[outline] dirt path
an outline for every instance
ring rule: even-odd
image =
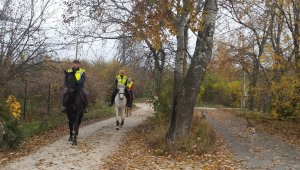
[[[247,124],[246,120],[235,116],[230,113],[215,109],[203,108],[208,110],[207,120],[211,123],[218,133],[224,137],[225,141],[229,146],[239,163],[240,169],[276,169],[280,170],[291,169],[300,169],[300,148],[295,147],[288,144],[280,140],[265,132],[256,130],[256,133],[252,137],[254,138],[251,140],[251,135],[249,134],[250,137],[246,138],[244,137],[243,133],[246,128]],[[202,107],[197,109],[203,109]]]
[[[79,129],[78,144],[77,146],[72,146],[70,142],[68,142],[68,136],[65,136],[57,141],[47,146],[43,147],[36,152],[25,157],[19,158],[7,164],[3,167],[0,167],[0,169],[14,170],[25,169],[31,170],[38,169],[86,169],[99,169],[107,155],[113,151],[116,150],[122,138],[125,134],[145,120],[147,117],[152,115],[153,111],[149,106],[143,103],[139,103],[141,104],[136,104],[138,108],[132,114],[132,115],[125,119],[125,123],[122,129],[118,131],[115,130],[115,118],[113,118],[103,121],[98,122]]]

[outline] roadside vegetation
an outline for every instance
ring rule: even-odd
[[[61,106],[61,93],[63,86],[63,82],[64,76],[63,71],[71,67],[71,60],[66,60],[62,62],[50,62],[49,64],[45,64],[44,69],[37,72],[33,71],[30,75],[12,80],[5,85],[0,87],[0,125],[1,123],[0,130],[1,134],[0,146],[1,150],[20,149],[20,144],[27,140],[29,140],[35,136],[43,134],[58,128],[67,124],[67,118],[66,114],[60,112]],[[131,69],[122,66],[116,62],[107,63],[103,61],[99,61],[95,63],[90,63],[86,61],[82,61],[84,67],[87,71],[87,79],[86,86],[89,92],[89,113],[85,114],[82,121],[88,121],[100,119],[107,117],[111,117],[114,113],[114,107],[108,107],[108,103],[113,89],[113,82],[115,76],[121,68],[126,70],[128,75],[137,79],[136,83],[144,78],[138,78],[138,73],[134,74],[131,73],[135,71],[141,73],[137,67],[131,67]],[[141,85],[135,89],[137,94],[136,97],[143,97],[143,88]]]

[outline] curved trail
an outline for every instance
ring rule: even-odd
[[[242,135],[247,125],[246,120],[238,117],[228,112],[217,109],[207,108],[195,108],[198,109],[203,109],[208,111],[207,120],[224,139],[235,156],[235,158],[239,163],[239,169],[268,169],[283,170],[287,169],[296,170],[300,169],[300,148],[288,144],[274,137],[266,132],[257,130],[252,139],[246,138]]]
[[[107,155],[115,150],[121,141],[122,137],[133,128],[143,122],[147,117],[152,115],[153,110],[150,106],[143,103],[137,103],[137,110],[133,112],[131,116],[125,118],[125,123],[122,129],[117,132],[115,128],[115,118],[111,118],[106,120],[94,123],[79,129],[78,144],[77,146],[72,146],[70,142],[68,142],[68,136],[65,136],[53,143],[40,149],[34,153],[17,159],[0,168],[6,170],[22,170],[26,169],[30,170],[51,169],[55,170],[62,169],[99,169]]]

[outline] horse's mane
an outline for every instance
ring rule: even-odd
[[[76,87],[76,80],[75,73],[73,72],[66,72],[65,70],[65,81],[67,88],[72,87],[70,88],[74,88],[75,91],[76,89],[75,90]]]

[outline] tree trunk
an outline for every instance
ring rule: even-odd
[[[182,86],[182,84],[184,76],[184,70],[185,52],[185,46],[184,29],[185,25],[182,23],[180,23],[177,27],[178,32],[177,39],[177,49],[175,61],[174,78],[173,96],[176,97],[172,99],[176,100],[175,99]],[[182,21],[185,22],[185,21],[186,20]]]
[[[154,63],[154,68],[155,90],[156,95],[159,97],[161,93],[162,85],[163,81],[163,77],[165,65],[166,54],[162,46],[157,53],[156,49],[152,46],[152,45],[148,39],[145,39],[145,41],[147,45],[151,51],[153,55]]]
[[[204,13],[207,14],[202,16],[203,20],[203,30],[198,32],[198,36],[197,40],[194,54],[192,58],[191,63],[184,81],[179,93],[175,97],[172,109],[171,120],[168,132],[166,137],[168,142],[182,138],[189,134],[191,130],[192,119],[193,115],[193,110],[199,90],[205,74],[206,68],[211,58],[213,45],[213,37],[215,28],[215,24],[217,11],[217,0],[205,0]]]
[[[154,72],[155,76],[154,75],[155,82],[155,94],[158,96],[160,96],[162,87],[163,75],[163,74],[157,67],[153,68],[155,69],[155,74]]]
[[[300,45],[299,43],[300,43],[299,39],[300,35],[300,26],[299,28],[300,20],[300,2],[298,1],[294,1],[293,4],[294,21],[294,38],[293,36],[294,50],[295,59],[296,71],[298,73],[300,73],[300,53],[299,49]]]
[[[257,83],[259,75],[259,67],[260,63],[258,62],[260,62],[258,58],[255,58],[253,61],[254,66],[251,80],[249,86],[249,110],[253,111],[255,106],[255,96]]]
[[[166,55],[164,51],[162,50],[161,49],[158,55],[157,52],[155,57],[154,55],[155,69],[154,67],[155,71],[155,91],[157,96],[159,97],[161,93],[163,81],[164,72],[165,62],[165,57]]]
[[[188,47],[188,40],[189,36],[188,38],[189,25],[187,23],[184,29],[184,42],[185,46],[184,48],[185,52],[184,54],[183,69],[183,76],[186,76],[188,67],[187,64],[188,66],[187,62],[188,56],[187,45]]]
[[[176,97],[182,86],[183,81],[184,77],[185,62],[186,48],[186,40],[187,38],[185,33],[185,29],[188,23],[189,12],[189,6],[188,8],[190,1],[188,0],[184,0],[182,1],[183,5],[183,11],[177,14],[178,15],[176,19],[176,29],[177,33],[176,37],[177,41],[177,48],[175,60],[174,78],[173,95],[173,101],[175,102]],[[178,3],[178,8],[180,8],[180,3]]]

